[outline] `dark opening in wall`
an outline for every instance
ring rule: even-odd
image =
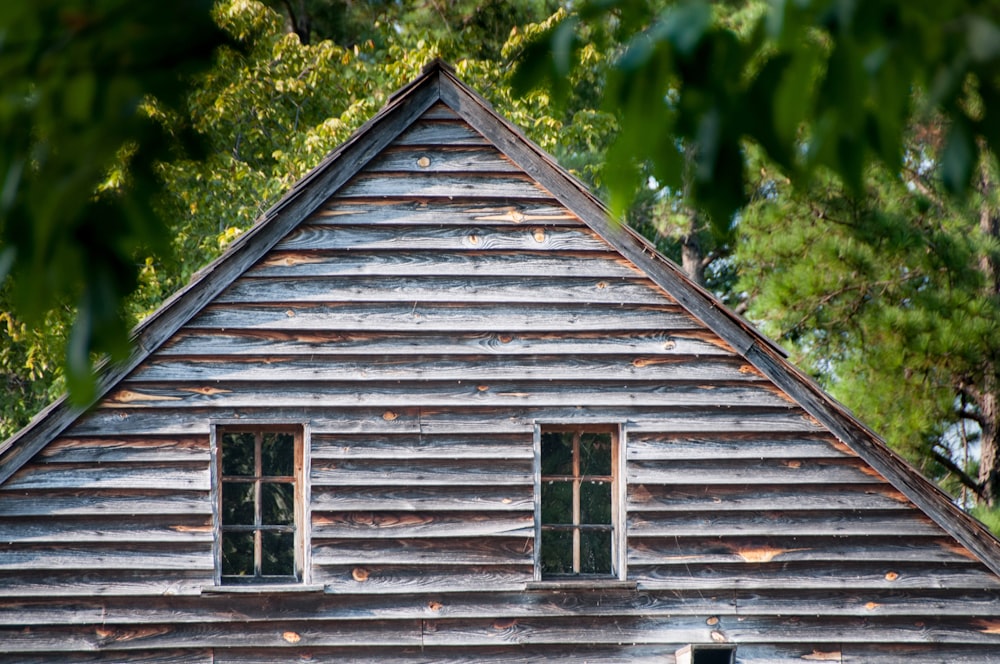
[[[676,664],[735,664],[736,645],[691,644],[676,651]]]

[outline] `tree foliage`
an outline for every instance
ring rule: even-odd
[[[341,3],[329,0],[290,3],[310,12],[310,39],[306,44],[297,36],[290,18],[255,0],[219,0],[210,17],[225,36],[227,45],[217,51],[210,66],[189,81],[188,93],[143,97],[141,120],[165,138],[148,169],[158,178],[140,188],[124,188],[150,205],[169,223],[169,232],[160,244],[132,245],[127,257],[133,281],[122,281],[105,301],[119,303],[128,283],[138,287],[117,311],[131,324],[148,314],[245,230],[274,201],[383,105],[388,94],[413,79],[430,59],[444,55],[454,62],[459,74],[544,147],[592,184],[599,184],[602,154],[616,126],[612,114],[594,108],[604,56],[595,49],[584,51],[584,64],[570,77],[579,95],[570,105],[556,108],[543,90],[520,96],[510,92],[508,64],[530,37],[546,28],[551,3],[538,0],[499,3],[430,3],[419,0],[378,3]],[[74,320],[74,308],[69,304],[49,310],[45,324],[28,324],[12,313],[0,319],[0,365],[10,397],[1,404],[0,438],[10,434],[63,389],[61,351]],[[136,185],[135,157],[100,168],[102,178],[117,168],[106,184],[110,194],[126,181]],[[338,16],[352,29],[350,34],[336,31],[323,16]],[[187,150],[188,136],[200,138],[202,152]],[[103,243],[118,236],[107,227],[97,237]]]
[[[993,158],[1000,142],[1000,8],[958,0],[922,2],[830,0],[760,3],[608,1],[583,3],[531,46],[517,77],[524,88],[545,83],[555,94],[567,94],[559,79],[573,69],[579,50],[592,40],[618,40],[623,46],[610,70],[604,104],[620,111],[621,132],[609,153],[611,203],[624,206],[649,174],[662,186],[653,223],[676,238],[690,275],[699,281],[697,269],[718,264],[716,288],[786,344],[837,395],[929,474],[989,505],[1000,500],[1000,368],[996,343],[1000,306],[1000,211]]]
[[[717,19],[726,3],[692,0],[668,4],[633,0],[596,0],[581,3],[577,12],[556,24],[531,49],[519,67],[518,80],[523,89],[547,80],[555,93],[566,93],[560,81],[572,70],[576,54],[589,40],[613,38],[625,44],[610,73],[605,103],[621,113],[622,129],[608,158],[613,162],[612,204],[622,210],[632,192],[640,163],[649,162],[659,182],[676,190],[686,189],[691,200],[709,214],[718,235],[730,232],[734,213],[748,200],[742,141],[750,139],[796,181],[822,167],[833,171],[856,195],[862,191],[865,165],[877,161],[894,173],[903,165],[905,133],[914,114],[934,111],[942,116],[947,135],[937,166],[945,188],[954,193],[968,189],[977,159],[977,140],[995,152],[1000,143],[1000,7],[963,0],[902,2],[898,0],[815,0],[799,2],[751,3],[736,23]],[[685,160],[676,148],[678,139],[687,145],[691,160]]]
[[[22,363],[30,383],[52,363],[50,344],[58,346],[64,338],[66,377],[77,399],[86,400],[92,389],[91,360],[93,352],[122,356],[128,349],[128,328],[120,304],[137,282],[136,254],[165,246],[166,230],[150,206],[158,184],[152,164],[166,156],[168,143],[159,127],[139,110],[145,96],[154,94],[165,107],[178,103],[182,90],[180,76],[197,70],[220,39],[203,0],[178,0],[167,13],[155,4],[121,0],[10,0],[0,4],[0,135],[0,291],[6,335],[19,349],[0,352],[0,369],[8,375],[8,386],[19,381],[9,373]],[[128,161],[127,187],[107,183],[123,176],[114,167]],[[49,392],[32,384],[29,393]]]
[[[927,165],[916,164],[902,177],[882,166],[868,169],[860,195],[830,176],[815,179],[809,188],[795,188],[771,169],[760,168],[759,196],[741,215],[736,256],[740,278],[739,289],[750,301],[749,315],[794,349],[798,361],[827,383],[828,388],[929,476],[957,480],[951,487],[986,502],[994,501],[996,489],[989,477],[981,475],[968,446],[988,448],[996,443],[987,420],[1000,351],[1000,298],[981,262],[998,251],[998,238],[980,229],[981,213],[996,214],[996,190],[974,191],[966,201],[950,199]]]

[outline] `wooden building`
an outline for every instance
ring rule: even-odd
[[[435,61],[352,138],[305,178],[228,251],[137,329],[133,358],[101,375],[100,399],[88,413],[58,402],[0,448],[0,662],[386,662],[603,662],[711,664],[717,662],[1000,663],[1000,543],[783,358],[782,351],[700,289],[631,230],[611,222],[599,201]]]

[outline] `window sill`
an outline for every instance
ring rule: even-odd
[[[632,590],[637,589],[637,582],[629,580],[624,581],[616,579],[586,578],[588,579],[553,579],[529,582],[525,585],[527,590],[607,590],[615,589]]]
[[[324,592],[325,586],[321,584],[274,584],[240,585],[217,585],[202,587],[202,593],[215,594],[245,594],[254,595],[271,594]]]

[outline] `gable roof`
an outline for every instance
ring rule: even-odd
[[[218,259],[202,270],[134,331],[132,355],[124,362],[101,368],[95,404],[227,287],[395,139],[436,102],[443,102],[589,227],[794,400],[952,536],[978,556],[994,572],[1000,575],[1000,543],[985,527],[955,506],[950,497],[919,473],[807,376],[788,363],[782,350],[684,275],[681,269],[656,251],[648,241],[631,229],[612,220],[606,207],[579,182],[518,130],[492,110],[489,103],[457,79],[452,69],[438,59],[430,63],[418,78],[394,94],[383,109],[293,187]],[[40,413],[31,423],[0,446],[0,484],[5,481],[87,410],[73,405],[64,397]]]

